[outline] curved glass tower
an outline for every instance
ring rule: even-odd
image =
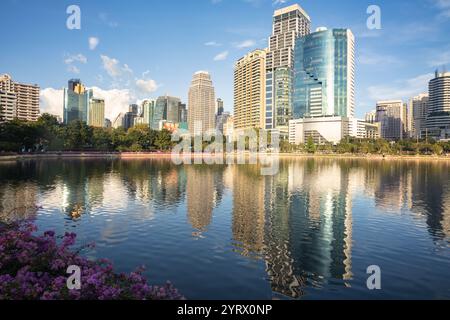
[[[295,45],[293,110],[294,118],[334,116],[353,117],[354,113],[354,77],[355,73],[354,44],[354,37],[350,29],[334,29],[328,30],[321,27],[317,32],[298,38]]]

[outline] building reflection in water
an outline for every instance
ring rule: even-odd
[[[300,159],[281,161],[278,175],[261,177],[259,166],[219,166],[197,165],[175,166],[170,161],[50,161],[0,163],[0,221],[8,221],[30,217],[28,209],[40,204],[57,207],[68,216],[75,206],[81,206],[87,215],[97,211],[122,212],[150,219],[163,208],[177,208],[185,204],[188,223],[197,235],[204,235],[213,221],[213,212],[225,197],[225,188],[230,191],[232,209],[230,213],[233,250],[239,255],[264,261],[273,293],[300,299],[306,292],[308,287],[322,287],[331,279],[350,287],[354,271],[352,267],[353,233],[353,199],[363,195],[371,201],[380,214],[390,215],[407,212],[422,220],[434,242],[447,241],[450,236],[450,166],[448,162],[351,160]],[[126,212],[130,201],[147,208],[145,212]],[[127,228],[119,224],[116,228]]]
[[[0,189],[0,222],[10,223],[33,218],[36,212],[36,207],[38,202],[37,197],[38,190],[35,184],[29,182],[20,185],[14,184],[1,184]]]
[[[268,219],[266,238],[266,260],[267,268],[274,292],[295,298],[302,296],[306,286],[321,286],[323,280],[331,278],[335,279],[350,280],[352,276],[351,254],[352,244],[352,225],[351,198],[348,191],[349,185],[349,170],[335,163],[314,163],[314,160],[285,163],[280,167],[279,176],[267,177],[266,204]]]
[[[187,178],[186,186],[187,206],[187,213],[189,222],[196,231],[200,232],[204,232],[211,223],[213,210],[216,204],[216,197],[214,181],[214,173],[213,169],[209,168],[205,165],[194,165],[185,167]]]
[[[264,198],[265,179],[260,174],[260,168],[256,166],[249,167],[245,166],[234,165],[229,167],[229,176],[233,177],[232,181],[233,199],[232,232],[233,233],[234,245],[237,251],[244,256],[259,255],[263,254],[264,245],[265,207]]]

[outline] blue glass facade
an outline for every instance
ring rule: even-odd
[[[90,100],[93,96],[93,90],[86,90],[79,79],[71,79],[68,84],[68,88],[64,88],[64,113],[63,115],[65,124],[69,124],[70,122],[78,120],[87,123],[89,122],[89,108],[89,104]]]
[[[297,39],[295,48],[293,102],[293,109],[294,118],[329,116],[353,117],[354,93],[354,37],[348,29],[333,29],[331,30],[322,30]]]

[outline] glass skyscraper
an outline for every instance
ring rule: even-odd
[[[355,60],[354,54],[355,48],[354,34],[348,29],[332,29],[320,28],[315,32],[296,39],[294,69],[293,100],[293,109],[294,118],[336,116],[352,118],[354,116],[355,94],[354,90]]]
[[[175,97],[167,96],[160,96],[156,101],[154,109],[153,117],[150,123],[151,124],[151,128],[155,130],[159,130],[160,124],[161,121],[165,121],[173,123],[177,123],[184,122],[182,118],[184,117],[183,112],[184,106],[179,98]]]
[[[86,89],[79,79],[71,79],[68,83],[68,88],[64,88],[64,103],[63,101],[64,110],[63,119],[65,124],[68,124],[73,121],[78,120],[87,123],[89,122],[89,105],[90,101],[93,96],[93,91]]]

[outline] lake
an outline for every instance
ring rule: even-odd
[[[96,248],[84,253],[91,258],[109,258],[118,270],[129,272],[145,264],[149,283],[162,284],[168,279],[189,299],[450,299],[450,162],[377,160],[291,158],[280,161],[278,175],[261,176],[259,165],[176,165],[167,159],[119,160],[110,159],[70,160],[39,160],[0,162],[0,219],[8,221],[30,217],[30,207],[36,204],[42,207],[35,216],[39,231],[54,230],[58,233],[76,232],[78,245],[96,242]],[[381,271],[381,290],[368,290],[366,283],[368,277],[367,268],[372,265],[379,266]],[[82,211],[80,218],[72,218],[71,213],[77,208]]]

